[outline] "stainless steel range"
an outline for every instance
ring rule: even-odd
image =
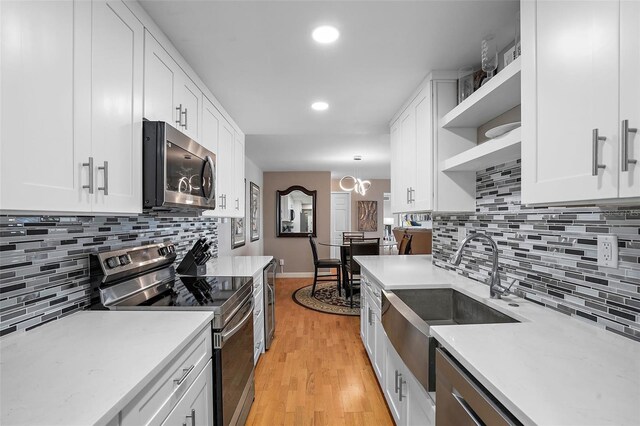
[[[92,309],[127,310],[208,310],[214,313],[212,328],[214,347],[213,355],[214,411],[214,422],[215,426],[244,424],[254,397],[253,326],[253,304],[252,289],[253,281],[251,277],[198,277],[177,275],[173,265],[177,255],[173,244],[161,243],[134,248],[99,253],[91,256],[90,271],[92,286]]]

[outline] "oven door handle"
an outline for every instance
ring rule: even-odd
[[[226,340],[231,337],[243,326],[247,323],[247,321],[253,317],[253,302],[250,298],[250,301],[251,308],[247,314],[243,317],[239,324],[234,327],[230,330],[224,333],[220,333],[221,339],[221,345],[223,345]]]

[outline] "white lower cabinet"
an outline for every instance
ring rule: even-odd
[[[402,426],[428,426],[435,425],[435,406],[428,394],[406,366],[387,337],[382,322],[382,311],[381,307],[382,287],[365,273],[362,278],[361,295],[361,311],[360,334],[388,406],[397,425]]]
[[[164,426],[182,425],[197,426],[211,426],[213,423],[213,382],[212,361],[210,360],[200,374],[162,424]]]
[[[188,425],[213,425],[213,415],[212,336],[210,324],[208,325],[159,373],[119,414],[119,426],[132,426],[170,424],[180,425],[184,423]],[[195,418],[190,421],[192,414],[195,410]]]

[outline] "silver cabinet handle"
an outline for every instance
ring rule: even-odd
[[[93,194],[94,192],[94,183],[93,168],[94,166],[93,157],[89,157],[88,162],[89,163],[82,163],[83,168],[84,167],[88,167],[89,171],[89,184],[87,185],[83,185],[82,188],[87,189],[89,190],[89,194]]]
[[[239,210],[239,198],[236,198],[236,210]]]
[[[397,369],[396,371],[395,369],[395,393],[398,393],[399,389],[398,380],[400,378],[400,374]]]
[[[451,394],[463,409],[472,421],[476,426],[480,426],[484,424],[479,418],[478,416],[468,404],[460,394],[454,390]]]
[[[182,126],[182,104],[179,105],[179,106],[175,108],[177,112],[177,120],[175,121],[178,126]]]
[[[190,418],[191,420],[191,425],[194,426],[195,426],[196,422],[196,413],[195,409],[192,409],[191,411],[191,415],[184,416],[188,419]]]
[[[622,120],[621,139],[622,147],[621,145],[622,158],[621,171],[625,172],[629,172],[629,164],[636,164],[638,160],[634,159],[629,159],[629,133],[638,133],[638,128],[629,128],[629,120]]]
[[[184,116],[185,120],[183,125],[181,126],[188,130],[188,126],[187,122],[188,116],[187,112],[187,108],[185,107],[184,111],[182,113]]]
[[[592,134],[592,176],[598,176],[598,169],[604,169],[607,167],[603,164],[599,164],[598,157],[598,142],[606,140],[606,137],[600,136],[598,129],[593,129]]]
[[[407,203],[410,203],[410,190],[407,186],[406,191],[406,199]]]
[[[402,401],[404,397],[403,392],[403,385],[406,384],[406,381],[402,379],[402,375],[400,372],[399,377],[399,384],[398,389],[399,399],[400,403]]]
[[[103,166],[99,166],[97,170],[103,170],[104,181],[104,185],[103,187],[99,187],[96,189],[104,191],[104,195],[109,195],[108,188],[108,161],[103,161]]]
[[[224,195],[220,194],[222,195],[219,195],[220,201],[220,208],[223,209],[224,209]]]
[[[174,379],[173,382],[177,385],[179,386],[180,385],[185,381],[190,372],[194,369],[195,365],[192,365],[188,368],[183,369],[183,373],[181,377],[178,379]]]
[[[227,194],[224,194],[224,208],[227,209]]]
[[[372,312],[370,307],[368,307],[368,321],[369,325],[372,325],[372,321],[371,316]]]

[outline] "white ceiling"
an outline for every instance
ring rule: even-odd
[[[456,69],[462,66],[479,63],[480,41],[487,33],[496,33],[499,48],[513,40],[516,12],[520,6],[518,0],[378,1],[267,1],[142,0],[141,4],[162,29],[247,135],[247,155],[264,171],[287,170],[328,170],[340,175],[356,153],[365,156],[361,169],[366,169],[369,178],[389,176],[388,121],[430,70]],[[340,31],[340,38],[334,45],[318,45],[310,37],[312,29],[321,24],[335,25]],[[310,104],[317,100],[327,100],[331,109],[320,113],[310,110]]]

